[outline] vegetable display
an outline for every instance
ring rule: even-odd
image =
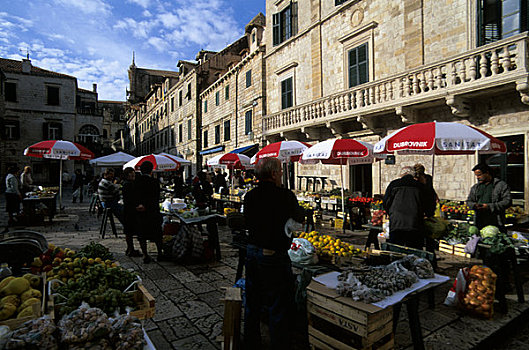
[[[114,256],[109,250],[109,249],[102,245],[94,242],[91,242],[76,253],[75,257],[83,258],[82,257],[97,259],[95,258],[99,258],[102,260],[114,260]]]
[[[315,231],[308,232],[302,232],[297,238],[304,238],[311,242],[315,248],[318,256],[330,257],[334,256],[338,256],[347,257],[356,255],[360,255],[364,252],[360,249],[355,247],[351,244],[344,242],[329,235],[321,235]]]
[[[51,350],[58,349],[57,341],[54,334],[56,327],[53,321],[49,316],[43,316],[43,317],[25,322],[22,326],[4,336],[5,340],[4,349],[8,350],[15,349],[28,349]],[[2,341],[0,339],[0,349],[1,345]]]
[[[497,276],[490,268],[476,265],[475,265],[470,269],[468,283],[468,288],[462,302],[463,306],[471,313],[481,317],[492,318],[493,312],[493,307],[495,291],[495,285]]]
[[[34,308],[33,304],[38,304],[39,310],[41,306],[42,293],[38,289],[41,283],[41,277],[31,274],[27,274],[21,277],[17,277],[9,276],[0,281],[0,321],[16,318],[20,319],[25,317],[32,316]]]
[[[376,226],[381,226],[382,224],[383,218],[385,214],[385,211],[383,210],[376,210],[372,212],[371,223]]]

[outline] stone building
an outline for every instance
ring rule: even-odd
[[[262,139],[262,117],[265,112],[265,67],[264,60],[265,48],[264,44],[265,16],[260,13],[246,26],[244,39],[248,42],[241,61],[232,67],[223,75],[206,89],[200,96],[202,111],[202,149],[203,161],[204,165],[208,159],[225,152],[234,151],[251,156],[257,152],[259,146],[263,146]]]
[[[199,96],[202,91],[216,80],[232,66],[241,60],[241,53],[246,42],[246,38],[241,38],[219,52],[206,51],[202,50],[196,55],[196,62],[179,61],[177,65],[179,72],[169,72],[156,83],[152,83],[149,90],[139,102],[134,100],[132,96],[140,96],[141,92],[129,93],[129,107],[127,113],[127,124],[130,132],[132,147],[137,155],[164,152],[181,156],[193,162],[187,175],[195,174],[197,170],[201,168],[201,158],[199,153],[201,145],[200,128],[202,124]],[[129,70],[129,78],[137,75],[138,70],[133,64]],[[136,83],[138,79],[134,78],[131,82],[130,91],[138,87]],[[151,74],[152,70],[142,69],[145,74]],[[154,77],[149,79],[154,82]]]
[[[392,131],[409,124],[431,121],[455,121],[475,126],[505,140],[508,146],[508,154],[482,158],[497,166],[498,172],[511,186],[516,203],[523,204],[529,200],[529,179],[527,150],[529,131],[529,97],[527,39],[527,5],[525,1],[444,0],[435,2],[412,0],[395,1],[321,0],[300,1],[266,0],[267,21],[266,42],[266,89],[267,113],[264,119],[264,137],[270,142],[287,139],[315,142],[334,137],[351,137],[374,143]],[[464,200],[475,181],[471,169],[477,160],[472,156],[435,156],[434,184],[441,198]],[[395,165],[378,164],[349,166],[345,188],[366,193],[381,193],[390,181],[398,176],[400,167],[420,161],[430,170],[433,158],[426,156],[397,156]],[[339,168],[330,166],[298,166],[298,172],[307,175],[323,175],[338,181]]]
[[[21,168],[26,165],[31,165],[33,169],[33,176],[35,183],[42,184],[57,183],[59,178],[59,161],[27,157],[23,156],[24,148],[43,140],[67,140],[80,143],[89,148],[98,156],[105,150],[101,137],[105,118],[98,100],[97,85],[93,84],[92,90],[81,89],[77,85],[77,78],[33,66],[28,58],[21,61],[0,58],[0,69],[4,74],[5,80],[2,85],[2,90],[0,106],[5,106],[4,111],[0,113],[1,122],[0,157],[0,174],[4,175],[9,165],[16,164]],[[64,161],[64,170],[71,174],[76,167],[87,171],[88,165],[85,161]]]
[[[125,151],[126,153],[125,143],[127,131],[125,115],[125,101],[98,100],[98,105],[102,112],[103,116],[103,122],[101,138],[103,153],[111,153],[119,151]]]

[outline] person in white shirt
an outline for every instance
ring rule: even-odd
[[[25,165],[24,170],[20,176],[20,184],[22,189],[22,193],[23,195],[28,192],[32,191],[33,180],[31,174],[31,168],[30,166],[26,166]]]

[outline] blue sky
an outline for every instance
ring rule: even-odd
[[[0,58],[23,59],[28,48],[33,65],[77,77],[79,88],[92,89],[92,83],[98,83],[99,100],[124,100],[128,82],[127,71],[132,59],[132,51],[136,52],[136,65],[140,67],[175,70],[177,60],[193,60],[200,49],[220,50],[243,35],[245,25],[260,12],[265,12],[265,0],[62,0],[5,0],[0,9]]]

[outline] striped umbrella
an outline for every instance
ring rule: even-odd
[[[153,171],[173,171],[179,169],[181,165],[181,163],[169,157],[163,155],[155,154],[149,154],[151,155],[146,155],[135,158],[123,165],[123,169],[130,167],[134,168],[135,170],[139,170],[142,163],[149,161],[153,164]]]

